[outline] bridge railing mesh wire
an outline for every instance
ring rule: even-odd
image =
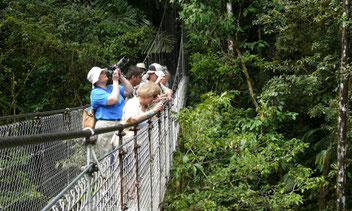
[[[109,154],[98,159],[101,168],[95,172],[90,172],[95,163],[91,158],[91,147],[84,144],[84,138],[77,138],[36,144],[0,149],[0,210],[47,210],[158,210],[164,196],[169,175],[169,171],[172,164],[172,152],[176,149],[178,130],[175,113],[185,106],[187,78],[185,77],[180,83],[169,108],[160,113],[159,117],[137,132],[137,135],[122,141],[127,144],[114,150]],[[25,120],[21,122],[0,126],[0,140],[12,136],[19,136],[63,132],[81,131],[82,108],[70,111],[30,120]],[[124,153],[120,153],[120,148],[124,149]]]

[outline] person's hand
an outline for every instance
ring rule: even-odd
[[[172,97],[166,94],[164,94],[158,97],[159,98],[158,102],[162,100],[171,101],[172,99]]]
[[[162,111],[164,107],[163,103],[161,102],[160,102],[154,107],[153,112],[154,113],[155,113],[159,111]]]
[[[119,80],[121,74],[121,70],[118,68],[115,70],[114,71],[112,75],[112,80],[115,82]]]
[[[155,82],[157,84],[158,84],[162,81],[161,80],[165,78],[165,76],[159,76]]]
[[[117,72],[120,78],[122,75],[121,69],[116,67],[115,72]]]
[[[156,81],[154,82],[157,84],[158,84],[162,81],[161,80],[165,78],[165,74],[161,71],[156,71],[155,73],[158,77]]]
[[[157,103],[161,101],[163,99],[159,96],[155,98],[154,98],[152,102],[155,103]]]

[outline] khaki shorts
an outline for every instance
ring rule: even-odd
[[[97,156],[97,158],[98,158],[104,155],[112,150],[112,138],[114,135],[115,131],[114,131],[106,133],[100,134],[99,134],[97,138],[97,142],[95,146],[94,144],[94,149]],[[95,129],[109,127],[116,126],[121,123],[121,122],[117,120],[113,121],[105,120],[98,120],[96,123]]]

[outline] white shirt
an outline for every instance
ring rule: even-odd
[[[127,101],[123,109],[122,119],[121,120],[123,124],[130,123],[132,122],[127,122],[129,119],[135,116],[138,116],[144,113],[142,110],[142,106],[141,106],[139,101],[135,96]],[[123,137],[124,142],[123,143],[128,140],[133,136],[134,136],[134,132],[135,131],[129,130],[133,128],[131,127],[123,129],[127,135]],[[119,138],[115,134],[111,142],[113,146],[118,147],[119,145]],[[144,121],[138,125],[139,130],[140,129],[148,125],[146,121]],[[133,146],[133,142],[129,142],[131,143],[124,147],[124,149],[126,149],[132,146]]]
[[[123,111],[122,120],[124,124],[129,123],[128,120],[135,116],[139,116],[143,114],[142,107],[137,97],[132,97],[134,98],[129,99],[125,105]],[[146,126],[147,124],[147,122],[145,121],[141,123],[140,123],[138,127],[140,129]],[[126,130],[125,132],[127,132]]]

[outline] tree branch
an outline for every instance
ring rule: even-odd
[[[237,53],[240,58],[243,69],[244,74],[245,74],[249,90],[251,98],[259,114],[260,108],[260,107],[256,99],[253,89],[252,85],[248,72],[245,62],[243,58],[243,56],[238,48],[236,48]]]

